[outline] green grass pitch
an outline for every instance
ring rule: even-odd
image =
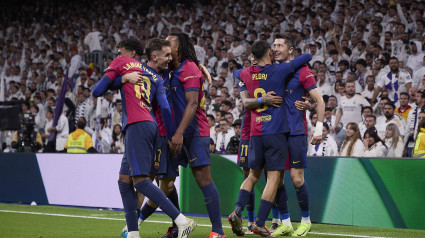
[[[116,238],[120,237],[120,232],[125,224],[123,212],[103,210],[71,208],[67,207],[15,205],[9,204],[0,204],[0,237],[14,238],[27,237],[39,238],[60,237],[64,238],[69,237],[93,237]],[[398,229],[391,229],[360,227],[333,225],[313,224],[311,232],[306,236],[311,237],[362,237],[366,238],[373,237],[401,237],[405,238],[410,237],[414,238],[425,237],[425,231],[418,230]],[[159,214],[154,214],[149,220],[141,225],[140,233],[142,238],[154,238],[159,237],[164,234],[170,224],[170,220],[167,216]],[[198,224],[194,232],[189,236],[193,238],[205,238],[209,233],[211,229],[209,219],[204,217],[194,217]],[[232,232],[226,219],[222,219],[225,232],[228,238],[236,237]],[[266,225],[270,226],[270,220]],[[297,227],[297,222],[293,224]]]

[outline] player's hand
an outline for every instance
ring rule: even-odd
[[[279,96],[274,96],[277,94],[273,91],[271,91],[266,94],[266,95],[262,97],[263,104],[268,106],[279,107],[283,102],[283,98]]]
[[[122,83],[124,83],[128,82],[134,84],[141,84],[143,81],[143,77],[140,72],[135,71],[135,72],[125,74],[122,78]]]
[[[182,148],[183,142],[183,135],[176,132],[169,143],[170,151],[172,155],[172,157],[176,157],[178,153],[180,153]]]
[[[301,101],[297,100],[295,103],[296,108],[301,111],[305,111],[309,109],[311,105],[310,106],[309,100],[305,97],[301,97],[306,101]]]
[[[198,65],[200,66],[198,66],[202,73],[205,79],[206,78],[207,80],[209,85],[213,84],[212,83],[212,78],[209,72],[205,66],[201,64]]]
[[[310,141],[311,144],[314,145],[319,145],[322,141],[322,136],[313,136]]]

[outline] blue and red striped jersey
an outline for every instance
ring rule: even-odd
[[[122,118],[124,131],[128,124],[143,121],[151,121],[155,122],[152,103],[157,95],[165,93],[161,78],[154,70],[135,59],[129,57],[121,56],[114,59],[110,64],[106,71],[105,76],[114,81],[118,77],[135,71],[140,72],[143,76],[143,85],[140,86],[129,83],[125,83],[121,88],[121,93],[123,108]]]
[[[179,67],[171,72],[171,98],[173,109],[174,121],[177,128],[180,123],[187,104],[185,96],[185,92],[195,91],[199,92],[198,101],[198,106],[194,117],[184,133],[184,137],[193,136],[209,136],[209,125],[206,117],[204,104],[205,100],[204,89],[203,87],[204,81],[203,75],[197,65],[193,62],[189,60],[185,60]]]
[[[308,134],[306,117],[304,111],[298,110],[295,106],[295,100],[303,101],[302,96],[307,96],[309,91],[315,88],[317,88],[315,78],[308,66],[304,66],[292,75],[292,79],[287,82],[285,91],[284,96],[284,105],[286,116],[289,126],[290,131],[290,135],[297,135]]]
[[[283,97],[286,83],[290,79],[288,76],[304,64],[305,64],[312,58],[311,54],[304,54],[290,62],[272,65],[258,66],[252,66],[243,70],[240,75],[241,79],[245,84],[251,98],[256,98],[264,96],[270,91],[274,91],[276,95]],[[289,127],[287,122],[283,103],[278,107],[271,107],[264,105],[257,109],[251,111],[251,136],[256,136],[276,134],[289,132]]]

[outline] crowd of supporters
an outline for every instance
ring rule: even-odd
[[[308,154],[312,156],[347,156],[392,157],[411,156],[421,119],[425,117],[425,76],[424,37],[425,5],[424,1],[391,1],[381,0],[347,1],[304,0],[286,1],[273,0],[251,1],[160,1],[120,2],[107,0],[103,1],[53,2],[37,1],[27,5],[16,6],[12,3],[1,10],[0,43],[0,77],[4,82],[5,101],[22,101],[22,112],[35,115],[35,128],[46,147],[50,131],[57,131],[54,151],[63,151],[68,135],[75,130],[78,121],[82,116],[87,120],[85,130],[93,139],[101,142],[103,153],[123,153],[123,136],[121,132],[121,121],[122,103],[119,91],[110,91],[98,101],[91,94],[94,86],[102,76],[112,58],[117,52],[115,45],[123,39],[132,38],[140,39],[143,44],[152,37],[166,38],[170,32],[185,32],[191,37],[198,59],[208,70],[213,77],[212,85],[205,84],[206,96],[205,100],[206,112],[210,127],[210,152],[237,154],[243,109],[233,72],[237,69],[251,65],[251,45],[258,40],[265,40],[272,45],[275,33],[290,33],[296,41],[295,57],[304,53],[312,53],[313,59],[309,62],[318,87],[326,102],[324,141],[318,146],[310,146]],[[52,125],[56,103],[64,82],[65,73],[68,77],[64,109],[57,126]],[[8,152],[16,150],[12,147],[15,131],[4,131],[1,138],[3,151]],[[318,116],[313,109],[315,105],[312,99],[309,105],[311,110],[306,111],[309,132],[313,131]],[[100,107],[100,128],[96,129],[96,107]],[[99,65],[89,56],[94,54],[101,59]]]

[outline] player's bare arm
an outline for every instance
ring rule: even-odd
[[[321,143],[322,141],[322,136],[323,124],[325,109],[325,104],[322,96],[319,90],[320,89],[315,88],[309,91],[309,93],[316,103],[316,109],[318,116],[318,120],[316,124],[316,127],[313,133],[313,137],[310,143],[313,145],[317,145]]]
[[[202,73],[205,79],[206,78],[208,80],[208,84],[211,85],[212,83],[212,78],[209,72],[205,66],[201,64],[199,64],[198,67]]]
[[[183,142],[183,136],[184,132],[194,118],[198,105],[198,100],[199,92],[195,91],[191,91],[189,92],[185,92],[185,97],[187,104],[183,113],[182,119],[174,135],[171,140],[170,145],[170,150],[174,157],[181,151]]]
[[[262,101],[264,105],[276,107],[278,107],[282,104],[283,100],[283,98],[279,96],[274,96],[277,94],[273,91],[269,91],[266,95],[262,97]],[[240,94],[244,107],[250,109],[255,109],[260,107],[261,106],[257,98],[250,98],[248,91],[244,90]]]

